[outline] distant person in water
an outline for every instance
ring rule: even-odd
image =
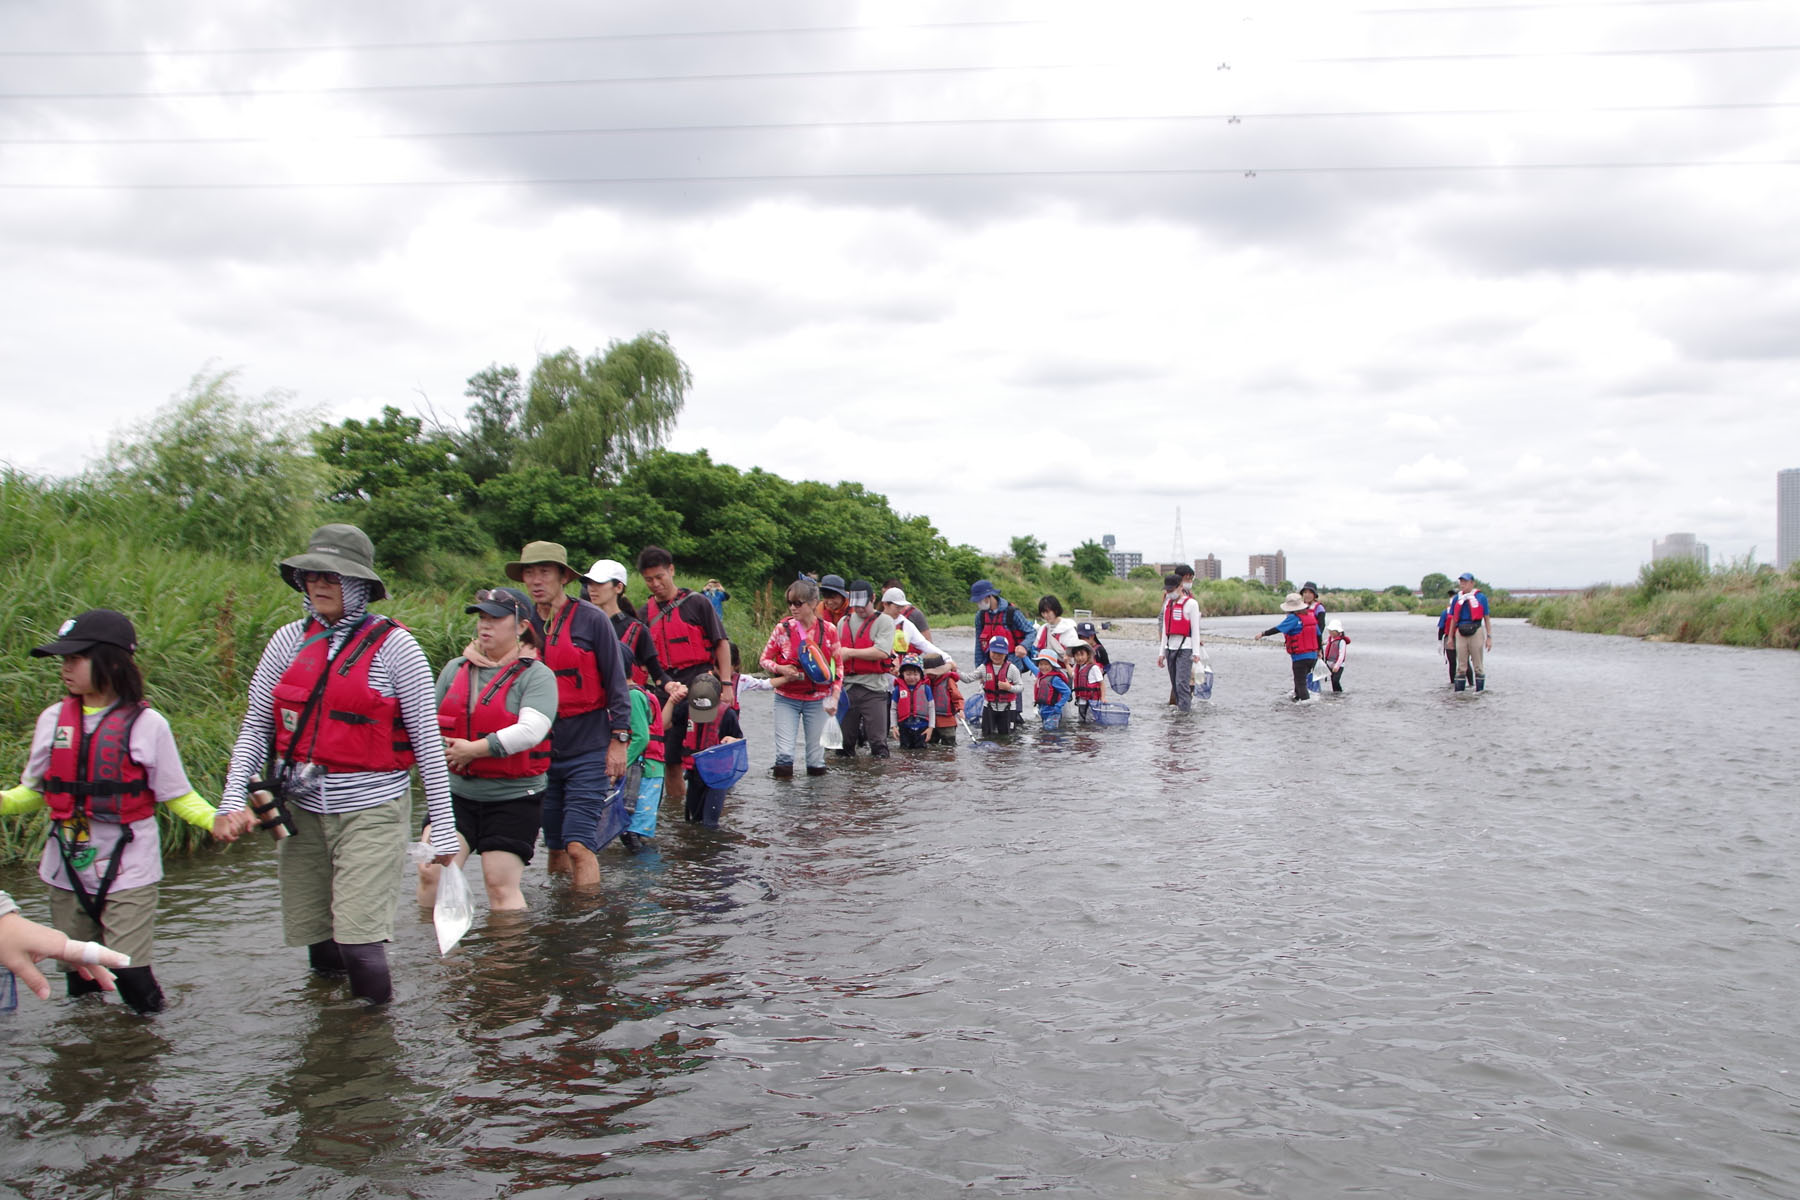
[[[1348,649],[1351,640],[1344,631],[1341,619],[1333,618],[1327,622],[1327,638],[1322,654],[1323,659],[1330,674],[1331,689],[1335,693],[1342,693],[1341,680],[1347,659]]]
[[[1311,617],[1310,606],[1298,593],[1289,593],[1280,606],[1286,616],[1275,626],[1256,635],[1256,640],[1279,633],[1283,636],[1285,647],[1290,656],[1295,702],[1302,702],[1310,699],[1307,680],[1318,658],[1319,648],[1317,627]]]
[[[1457,678],[1457,665],[1454,635],[1450,625],[1455,599],[1459,592],[1453,587],[1447,591],[1447,603],[1437,622],[1437,636],[1440,649],[1447,663],[1449,682],[1454,685]]]
[[[1456,646],[1457,676],[1454,680],[1455,691],[1465,690],[1468,680],[1472,677],[1475,691],[1483,691],[1485,687],[1484,655],[1492,646],[1488,597],[1478,589],[1473,573],[1464,572],[1459,578],[1458,593],[1452,601],[1449,619]]]
[[[1199,645],[1198,630],[1200,612],[1196,599],[1181,586],[1179,575],[1172,573],[1164,578],[1166,594],[1159,620],[1161,647],[1157,662],[1159,667],[1167,666],[1171,683],[1171,701],[1182,713],[1191,710],[1194,648]]]

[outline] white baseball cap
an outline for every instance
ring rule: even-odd
[[[895,604],[903,606],[909,604],[902,589],[898,587],[886,589],[881,598],[882,604]]]
[[[625,566],[614,560],[602,559],[596,561],[583,578],[594,583],[615,582],[622,585],[628,582],[628,575]]]

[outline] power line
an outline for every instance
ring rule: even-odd
[[[1068,124],[1130,124],[1399,119],[1595,114],[1620,115],[1680,112],[1783,110],[1800,108],[1800,101],[1768,101],[1637,105],[1432,109],[1208,112],[1202,113],[936,118],[897,118],[778,122],[740,122],[556,128],[265,135],[0,138],[0,145],[91,146],[132,145],[239,145],[281,142],[504,139],[705,133],[772,132],[842,129],[1044,126]]]
[[[549,79],[446,81],[423,83],[362,84],[312,87],[174,89],[127,91],[20,92],[0,93],[0,100],[131,100],[348,95],[390,93],[534,89],[845,78],[868,78],[966,74],[1050,72],[1106,69],[1144,71],[1144,63],[1062,63],[846,68],[788,71],[576,77]],[[1672,56],[1714,56],[1800,52],[1800,43],[1739,46],[1652,48],[1569,51],[1448,53],[1317,57],[1288,60],[1304,65],[1350,65],[1380,63],[1528,60]]]
[[[400,42],[346,43],[285,46],[151,48],[129,49],[0,49],[0,58],[82,58],[266,56],[270,55],[460,49],[685,40],[707,40],[780,36],[825,35],[870,32],[996,29],[1042,26],[1052,22],[1037,19],[958,22],[928,22],[882,25],[805,26],[712,30],[526,36],[497,38]]]
[[[1370,165],[1254,166],[1150,168],[1083,168],[764,173],[678,176],[674,175],[312,182],[284,181],[215,182],[45,183],[0,182],[0,191],[151,192],[234,191],[409,190],[437,188],[596,187],[647,185],[818,182],[952,181],[1009,178],[1037,179],[1245,177],[1303,175],[1381,175],[1431,173],[1494,174],[1525,172],[1634,171],[1787,167],[1800,166],[1800,158],[1749,160],[1661,160],[1626,162],[1581,161],[1501,164],[1459,163]]]

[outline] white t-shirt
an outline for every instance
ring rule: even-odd
[[[1164,650],[1193,649],[1198,643],[1198,630],[1201,613],[1196,599],[1189,594],[1181,601],[1180,607],[1185,609],[1192,633],[1185,635],[1163,633],[1162,644]],[[1159,630],[1166,630],[1169,601],[1165,599],[1165,608],[1159,616]]]

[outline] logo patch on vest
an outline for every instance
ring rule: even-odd
[[[73,726],[58,725],[53,738],[53,749],[64,750],[72,748],[75,744],[75,732]]]
[[[294,733],[297,727],[299,715],[298,710],[284,709],[281,712],[281,719],[284,730],[290,734]]]

